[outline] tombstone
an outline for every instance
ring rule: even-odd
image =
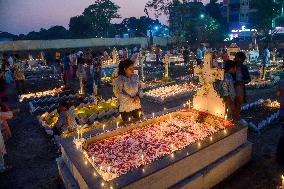
[[[162,61],[164,65],[165,70],[164,75],[164,79],[168,79],[169,77],[169,69],[170,57],[166,54],[162,60]]]
[[[195,67],[194,71],[195,75],[199,76],[199,79],[202,85],[202,87],[198,90],[196,94],[193,98],[193,108],[199,111],[207,113],[218,117],[225,118],[226,114],[226,107],[222,97],[218,94],[213,85],[216,80],[223,80],[224,78],[224,72],[222,69],[218,68],[214,68],[212,67],[213,61],[212,54],[206,54],[204,60],[204,65]]]
[[[118,62],[118,54],[116,49],[114,46],[112,53],[112,60],[113,64],[117,64]]]
[[[236,45],[238,44],[232,43],[228,49],[227,50],[229,57],[230,60],[234,60],[236,53],[241,51],[241,49]]]

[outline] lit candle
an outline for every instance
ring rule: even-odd
[[[153,119],[155,117],[155,113],[152,113]]]
[[[128,119],[129,123],[131,120],[130,116]]]
[[[227,121],[227,113],[225,116],[225,121]]]
[[[141,156],[142,164],[144,164],[144,155],[142,154]]]
[[[189,134],[186,134],[187,140],[189,139]]]
[[[107,170],[109,173],[110,171],[111,167],[109,166]]]
[[[105,129],[105,123],[103,126],[103,132]]]
[[[80,139],[79,130],[77,131],[78,137],[78,139]]]
[[[139,119],[141,116],[142,112],[140,110],[139,113]]]
[[[92,156],[92,162],[94,165],[94,156]]]
[[[119,122],[116,123],[117,127],[118,129],[119,127]]]
[[[161,132],[163,132],[163,126],[161,124]]]

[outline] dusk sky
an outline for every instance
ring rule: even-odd
[[[94,2],[93,0],[0,0],[0,31],[4,31],[16,34],[24,33],[25,34],[31,31],[37,31],[41,28],[48,28],[55,25],[62,25],[68,29],[68,25],[70,17],[78,15],[82,13],[84,9]],[[121,7],[120,12],[122,18],[131,17],[131,16],[138,17],[145,15],[144,10],[145,5],[148,0],[112,0]],[[167,24],[167,19],[165,15],[159,18],[164,24]],[[207,2],[210,0],[205,0],[202,2]],[[152,18],[156,18],[153,15]]]

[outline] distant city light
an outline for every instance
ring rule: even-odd
[[[155,26],[155,30],[158,30],[160,28],[157,26]]]
[[[206,16],[203,14],[201,14],[200,17],[202,19]]]

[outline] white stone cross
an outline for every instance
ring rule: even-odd
[[[215,90],[213,85],[216,80],[223,80],[224,78],[224,72],[222,69],[216,68],[212,68],[213,59],[212,58],[212,54],[206,54],[204,60],[204,66],[197,66],[195,69],[195,74],[198,76],[202,86],[197,92],[193,98],[193,108],[199,111],[204,112],[223,118],[226,116],[226,107],[224,102],[221,96]]]

